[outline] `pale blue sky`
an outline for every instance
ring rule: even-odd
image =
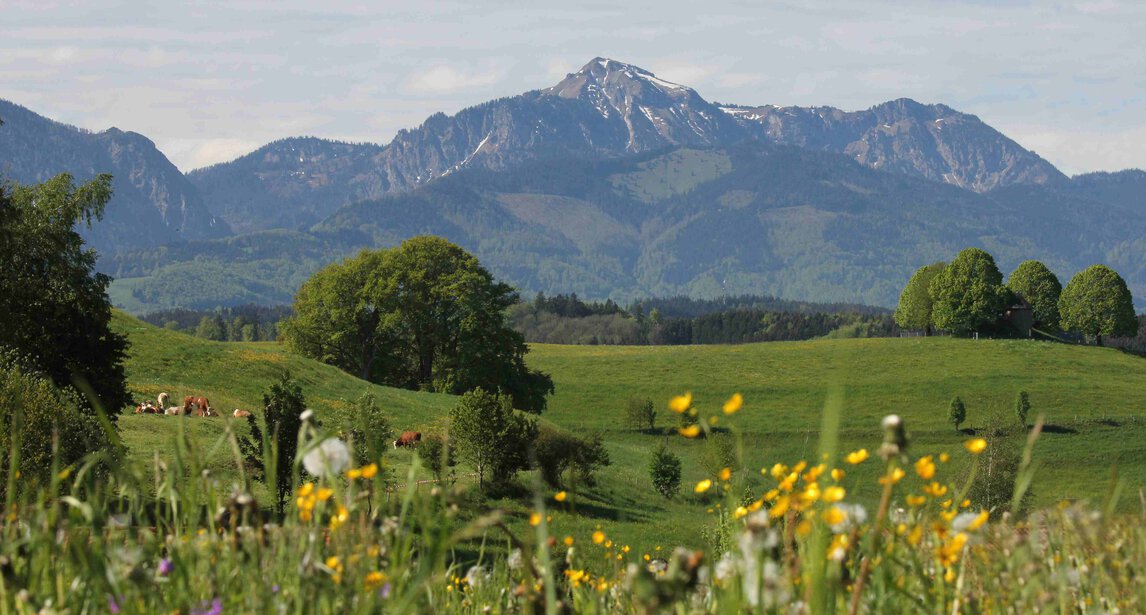
[[[336,0],[255,0],[232,2],[57,2],[53,0],[0,0],[0,96],[61,121],[97,131],[113,126],[146,134],[183,170],[231,159],[277,138],[301,135],[387,143],[399,129],[415,127],[434,111],[450,113],[487,100],[549,86],[599,54],[638,65],[666,79],[694,87],[707,100],[742,104],[829,105],[854,111],[900,96],[942,103],[976,115],[1070,173],[1146,166],[1146,2],[1099,0],[1084,2],[887,2],[871,0],[848,2],[753,1],[549,2],[466,0],[455,2],[343,2]]]

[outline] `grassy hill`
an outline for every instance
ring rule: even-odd
[[[126,369],[130,387],[137,399],[154,399],[159,392],[168,392],[176,405],[187,395],[206,396],[223,416],[218,419],[189,419],[182,421],[202,446],[211,446],[225,433],[230,411],[236,408],[255,410],[262,408],[262,396],[285,369],[300,383],[308,405],[321,417],[327,412],[342,408],[366,392],[371,392],[390,418],[395,429],[429,430],[455,404],[453,396],[401,390],[370,384],[330,366],[289,353],[278,343],[229,343],[208,341],[151,326],[121,312],[116,312],[113,319],[114,330],[128,335],[131,344]],[[173,417],[125,414],[119,420],[122,436],[136,462],[149,462],[156,453],[163,454],[177,433],[179,421]],[[220,448],[210,451],[211,467],[221,472],[234,471],[234,465],[226,449]],[[393,453],[394,461],[401,464],[409,463],[410,452]],[[236,421],[235,428],[245,432],[245,423]]]
[[[552,373],[557,389],[546,418],[576,430],[605,429],[614,461],[608,481],[621,493],[648,493],[647,461],[659,438],[624,428],[624,404],[630,396],[648,397],[660,409],[659,424],[671,425],[677,417],[664,408],[670,396],[691,390],[696,405],[708,414],[720,414],[720,405],[735,391],[745,395],[744,410],[722,421],[742,429],[748,470],[815,457],[822,411],[830,390],[842,393],[841,449],[876,448],[881,440],[880,419],[891,412],[904,417],[914,455],[944,451],[953,453],[952,472],[959,472],[961,444],[969,435],[956,433],[945,420],[950,399],[959,394],[968,406],[968,428],[983,428],[992,412],[1017,425],[1012,408],[1017,392],[1029,391],[1034,413],[1045,412],[1048,424],[1033,453],[1041,465],[1033,488],[1036,505],[1085,497],[1102,504],[1113,468],[1128,481],[1121,509],[1138,509],[1137,491],[1146,484],[1146,360],[1117,350],[1023,341],[979,341],[942,338],[784,341],[740,346],[649,347],[533,346],[530,365]],[[686,487],[705,476],[697,460],[705,443],[676,437],[667,440],[683,456]]]
[[[880,440],[879,420],[888,413],[898,413],[906,419],[913,455],[951,451],[954,460],[942,472],[957,476],[967,458],[960,446],[969,434],[956,434],[946,420],[947,403],[957,394],[967,403],[969,429],[982,429],[993,411],[1014,422],[1011,406],[1018,390],[1029,391],[1035,413],[1046,412],[1048,425],[1034,452],[1040,466],[1033,489],[1036,505],[1085,497],[1101,504],[1109,487],[1112,467],[1128,481],[1119,508],[1136,511],[1138,489],[1146,487],[1146,451],[1138,444],[1146,439],[1146,360],[1114,350],[1023,341],[912,339],[824,340],[732,346],[651,347],[534,346],[528,363],[552,374],[558,388],[543,419],[581,433],[602,430],[613,464],[600,473],[599,484],[576,495],[567,512],[554,517],[554,533],[584,536],[599,525],[643,553],[676,543],[702,545],[709,505],[691,493],[691,485],[705,476],[701,461],[705,443],[676,436],[650,435],[625,428],[624,405],[630,396],[648,397],[660,410],[659,425],[670,426],[677,417],[663,408],[672,395],[692,390],[697,407],[712,415],[734,391],[745,395],[745,408],[732,417],[722,417],[719,427],[732,426],[743,433],[746,476],[756,496],[766,487],[758,468],[815,458],[822,410],[830,390],[842,394],[841,452],[862,447],[875,450]],[[371,385],[323,364],[291,355],[275,343],[214,343],[153,327],[117,313],[114,326],[129,335],[133,346],[127,366],[131,388],[142,398],[164,390],[179,398],[190,393],[208,395],[217,409],[259,408],[262,393],[284,368],[300,381],[309,403],[320,415],[370,390],[393,418],[395,428],[431,430],[455,402],[450,396],[405,391]],[[124,415],[119,424],[136,461],[162,455],[180,421],[165,417]],[[683,457],[684,495],[668,502],[653,492],[646,472],[651,450],[662,440]],[[846,485],[862,500],[876,498],[874,463],[851,470]],[[226,418],[185,421],[203,446],[211,446],[225,432]],[[495,501],[520,526],[532,504],[523,492]],[[225,449],[219,446],[212,456],[217,473],[234,471]],[[388,455],[388,461],[402,473],[412,457],[404,450]]]

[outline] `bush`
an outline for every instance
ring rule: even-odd
[[[423,438],[415,450],[417,455],[433,474],[436,480],[441,481],[446,478],[448,469],[456,466],[456,451],[450,442],[444,437],[440,435],[430,435]]]
[[[960,426],[966,419],[966,409],[963,401],[957,395],[951,402],[948,414],[948,421],[953,424],[956,431],[960,430]]]
[[[652,401],[646,398],[631,398],[628,402],[626,409],[626,416],[628,425],[631,429],[653,431],[655,430],[656,414]]]
[[[58,389],[50,380],[10,358],[0,359],[0,479],[15,476],[10,470],[14,462],[21,478],[12,486],[22,491],[39,489],[50,483],[53,469],[53,446],[58,460],[57,472],[79,463],[88,455],[102,450],[108,453],[105,463],[113,463],[121,451],[110,443],[106,432],[95,417],[83,411],[84,402],[73,389]],[[8,494],[8,481],[0,480],[0,500]]]
[[[1017,418],[1022,428],[1026,428],[1031,406],[1028,391],[1020,391],[1016,398],[1015,407],[1016,418]]]
[[[716,435],[705,442],[700,461],[702,466],[708,475],[717,476],[723,468],[738,469],[738,464],[735,443],[732,438],[726,435]]]
[[[479,487],[484,489],[486,476],[491,474],[497,484],[509,481],[518,471],[529,467],[528,453],[531,445],[538,437],[537,422],[514,412],[511,397],[488,393],[479,388],[462,396],[459,404],[450,412],[450,438],[457,448],[459,457],[471,465],[479,475]]]
[[[263,458],[267,478],[274,480],[274,489],[276,496],[276,510],[281,514],[285,509],[285,505],[292,489],[293,475],[293,462],[297,454],[299,433],[302,424],[301,415],[305,410],[305,401],[300,387],[291,380],[289,373],[284,373],[278,382],[274,383],[263,397],[266,425],[270,450],[264,447]]]
[[[350,415],[343,417],[342,431],[353,444],[353,458],[356,466],[360,466],[379,462],[394,438],[394,431],[389,420],[378,405],[373,394],[364,393],[354,404]]]
[[[679,493],[681,481],[681,460],[677,455],[667,450],[666,446],[662,443],[654,452],[649,468],[650,475],[654,488],[668,500]]]
[[[611,462],[601,434],[597,432],[591,433],[583,439],[567,432],[547,427],[541,430],[534,449],[537,466],[543,480],[553,488],[561,488],[562,478],[569,471],[572,485],[582,483],[593,487],[596,483],[595,473],[599,468],[609,466]]]

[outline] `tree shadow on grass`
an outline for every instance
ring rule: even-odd
[[[1078,430],[1071,427],[1061,426],[1063,425],[1045,424],[1042,429],[1043,433],[1056,434],[1077,434]]]

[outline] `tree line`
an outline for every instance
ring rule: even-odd
[[[178,308],[154,311],[139,318],[145,322],[170,330],[178,331],[213,341],[274,341],[278,339],[278,324],[293,314],[290,306],[262,306],[255,303],[231,307],[221,307],[214,310],[198,310]]]
[[[959,336],[983,333],[1005,335],[1012,335],[1016,329],[1074,333],[1093,339],[1101,346],[1104,336],[1136,336],[1139,320],[1135,315],[1131,293],[1119,274],[1105,265],[1094,265],[1077,273],[1064,288],[1055,274],[1041,262],[1033,260],[1024,261],[1012,272],[1005,283],[993,257],[980,248],[966,248],[949,263],[938,262],[921,267],[912,276],[902,292],[894,317],[897,324],[905,329],[921,330],[927,336],[937,329]],[[1029,322],[1020,322],[1018,315],[1029,310]]]

